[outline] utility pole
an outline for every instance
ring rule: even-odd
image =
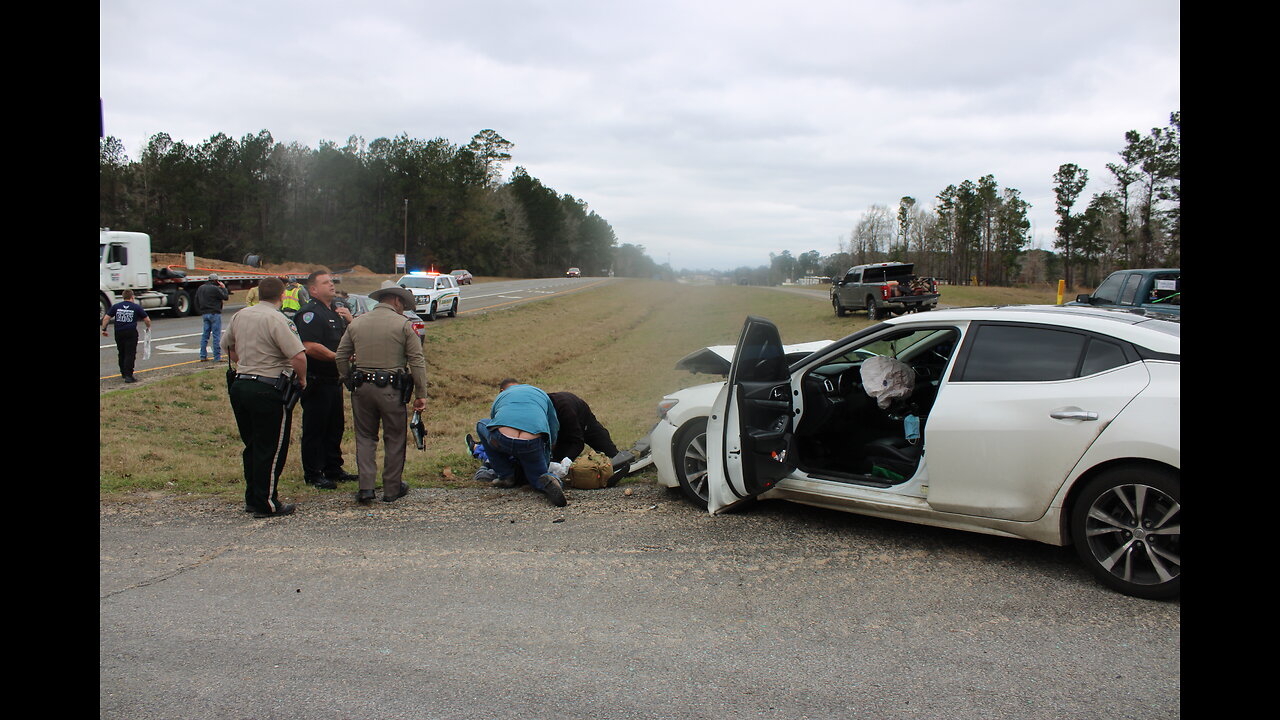
[[[406,197],[404,200],[404,253],[406,257],[406,270],[407,268],[407,215],[408,201]]]

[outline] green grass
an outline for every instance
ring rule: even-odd
[[[586,399],[620,447],[628,447],[656,422],[656,404],[666,392],[716,379],[673,369],[679,358],[703,346],[735,343],[747,314],[765,317],[778,324],[787,343],[840,338],[870,324],[864,314],[837,319],[825,301],[772,289],[735,286],[698,286],[626,279],[604,287],[486,313],[429,323],[424,347],[428,365],[427,449],[423,453],[410,443],[405,476],[413,486],[467,486],[478,463],[467,454],[463,438],[488,411],[500,380],[511,376],[549,391],[568,390]],[[244,492],[240,456],[242,448],[226,393],[224,370],[213,369],[103,394],[100,399],[100,496],[119,499],[153,493],[238,497]],[[943,298],[969,305],[1016,302],[1053,302],[1030,291],[999,288],[947,288]],[[294,499],[322,493],[302,484],[298,442],[301,408],[294,410],[293,435],[281,488],[282,496]],[[353,428],[348,400],[343,451],[348,472],[356,473]]]

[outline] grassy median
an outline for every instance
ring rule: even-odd
[[[584,398],[623,449],[647,432],[656,420],[656,403],[667,392],[716,379],[672,369],[678,359],[701,346],[735,343],[748,313],[777,322],[787,343],[840,338],[870,324],[863,313],[836,319],[825,300],[764,288],[729,286],[694,286],[654,281],[622,280],[600,287],[524,305],[428,323],[425,344],[430,385],[427,417],[427,449],[420,452],[410,444],[405,475],[412,486],[471,486],[469,478],[478,464],[466,451],[463,438],[488,411],[500,380],[511,376],[549,391],[568,390]],[[228,400],[223,367],[104,393],[100,398],[100,493],[102,498],[124,500],[156,494],[242,497],[241,445]],[[1051,289],[965,288],[949,304],[1052,303]],[[293,437],[280,493],[294,500],[323,492],[303,484],[298,445],[301,409],[294,409]],[[349,403],[343,449],[347,471],[355,473],[355,448]]]

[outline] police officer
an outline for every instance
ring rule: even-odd
[[[266,278],[260,284],[260,303],[237,312],[229,323],[224,344],[231,360],[237,363],[234,379],[229,388],[231,404],[245,449],[242,454],[246,485],[245,508],[259,518],[293,514],[296,505],[280,503],[277,492],[278,481],[286,461],[291,428],[292,408],[282,401],[283,376],[289,369],[305,390],[307,362],[304,346],[293,323],[280,312],[284,286],[277,278]]]
[[[407,443],[408,414],[405,405],[414,394],[413,409],[417,412],[426,408],[426,369],[421,340],[402,312],[415,306],[414,296],[410,291],[387,280],[380,289],[370,293],[370,298],[378,303],[373,309],[352,321],[341,340],[336,355],[338,374],[352,386],[352,411],[355,428],[359,482],[356,499],[363,504],[374,500],[377,471],[376,458],[379,425],[382,424],[385,447],[383,473],[383,502],[392,502],[407,494],[409,487],[402,479]]]
[[[306,281],[306,288],[311,299],[298,310],[294,322],[307,353],[308,364],[307,391],[302,397],[301,457],[305,483],[324,489],[337,489],[336,483],[356,480],[357,476],[344,471],[341,443],[345,425],[343,395],[336,364],[336,350],[352,316],[348,308],[335,306],[336,290],[332,275],[322,270],[311,272]]]

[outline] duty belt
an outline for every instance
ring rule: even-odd
[[[390,385],[395,388],[400,388],[407,374],[400,370],[357,370],[352,373],[352,379],[356,387],[366,382],[371,383],[379,387]]]
[[[252,380],[257,381],[276,387],[280,377],[272,377],[249,374],[242,374],[238,373],[234,376],[236,380]]]

